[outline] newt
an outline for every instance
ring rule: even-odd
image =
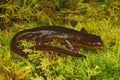
[[[21,56],[25,56],[29,55],[27,54],[22,50],[25,50],[18,47],[20,43],[20,40],[24,40],[25,39],[27,41],[33,41],[37,44],[29,48],[32,49],[44,51],[51,51],[56,52],[62,54],[64,54],[77,57],[86,57],[85,55],[81,54],[79,54],[77,48],[75,47],[80,46],[81,46],[92,49],[101,48],[103,45],[103,41],[102,41],[100,36],[97,36],[93,34],[88,33],[83,27],[80,31],[78,31],[71,29],[59,26],[45,26],[41,27],[38,27],[30,29],[27,29],[19,32],[15,34],[11,41],[10,46],[10,50],[14,52],[15,53],[19,54]],[[46,44],[44,43],[51,42],[52,40],[54,39],[58,42],[65,44],[69,50],[68,50],[58,47]]]

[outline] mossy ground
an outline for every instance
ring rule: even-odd
[[[120,30],[120,8],[119,1],[115,0],[108,2],[107,1],[107,0],[102,2],[98,1],[90,0],[86,0],[82,2],[81,0],[76,0],[73,2],[70,0],[65,1],[63,0],[60,1],[56,0],[51,1],[47,0],[46,1],[30,0],[30,3],[25,0],[22,2],[18,0],[17,2],[13,0],[8,0],[5,2],[3,1],[0,6],[0,21],[1,19],[0,28],[1,28],[0,35],[0,80],[12,80],[13,77],[17,80],[22,80],[20,79],[27,80],[119,80],[120,78],[120,36],[119,38]],[[34,51],[35,54],[33,54],[29,55],[27,59],[22,57],[20,57],[17,55],[11,55],[16,53],[10,52],[10,41],[14,34],[22,30],[39,26],[43,26],[44,25],[58,25],[63,26],[77,30],[79,30],[83,27],[90,33],[95,34],[101,36],[102,39],[104,43],[104,46],[100,49],[92,50],[81,47],[79,47],[79,49],[81,53],[86,55],[88,57],[85,59],[77,58],[69,56],[59,55],[57,53],[51,52],[51,53],[39,51]],[[57,45],[59,46],[64,47],[66,47],[65,46],[55,42],[51,43]],[[4,28],[6,30],[1,30]],[[30,50],[30,52],[34,52],[32,51]]]

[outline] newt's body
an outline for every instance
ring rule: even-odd
[[[20,42],[19,41],[19,40],[23,40],[25,39],[27,41],[35,41],[36,45],[30,48],[31,49],[41,50],[46,51],[54,51],[58,53],[61,53],[73,56],[80,57],[85,57],[84,55],[78,54],[78,52],[76,48],[74,47],[77,46],[83,46],[89,48],[100,48],[103,44],[102,40],[101,40],[100,36],[98,36],[91,34],[87,33],[85,29],[83,28],[82,27],[81,31],[77,31],[63,27],[55,26],[47,26],[45,27],[39,27],[31,29],[29,29],[22,31],[19,32],[12,38],[10,48],[11,46],[11,51],[12,51],[22,56],[26,55],[23,51],[23,49],[18,48]],[[66,44],[66,46],[71,50],[66,50],[61,48],[49,45],[43,44],[45,43],[53,40],[54,39],[58,41],[58,42]]]

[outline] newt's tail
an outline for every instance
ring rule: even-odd
[[[42,51],[55,52],[62,54],[68,55],[76,57],[82,57],[86,58],[86,56],[81,54],[75,53],[71,51],[66,50],[55,46],[47,45],[39,45],[32,47],[29,49],[41,50]]]

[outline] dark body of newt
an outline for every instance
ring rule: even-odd
[[[25,56],[28,54],[24,53],[23,49],[22,49],[18,47],[20,43],[19,41],[22,40],[31,41],[35,41],[36,45],[32,47],[29,48],[32,49],[33,49],[45,51],[53,51],[59,53],[68,55],[78,57],[85,57],[84,55],[80,54],[78,54],[78,52],[76,48],[74,47],[79,46],[83,46],[85,47],[94,49],[95,48],[101,48],[103,45],[103,43],[100,37],[101,36],[97,36],[92,34],[87,33],[87,31],[83,28],[82,27],[81,31],[77,31],[63,27],[57,26],[47,26],[43,27],[40,27],[29,29],[22,31],[19,32],[12,38],[10,46],[11,51],[12,51],[20,55],[21,56]],[[66,50],[58,47],[46,44],[44,43],[52,41],[54,39],[58,41],[58,42],[66,44],[66,46],[71,50]]]

